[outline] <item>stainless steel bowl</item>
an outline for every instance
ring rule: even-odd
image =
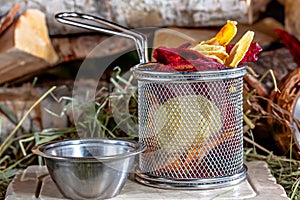
[[[65,197],[73,199],[102,199],[114,197],[119,193],[124,185],[131,170],[135,159],[135,155],[145,150],[136,142],[124,140],[106,139],[71,139],[47,143],[37,146],[32,149],[32,152],[45,158],[46,164],[51,177],[61,192]]]

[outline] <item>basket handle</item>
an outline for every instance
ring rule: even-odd
[[[112,22],[105,19],[90,15],[74,12],[63,12],[55,15],[56,20],[64,24],[72,25],[73,26],[104,33],[112,35],[116,35],[134,40],[139,58],[140,59],[140,63],[148,63],[148,49],[147,40],[146,36],[139,32],[134,31],[120,25]],[[73,20],[69,19],[71,18],[75,18],[97,23],[112,28],[110,29],[109,29],[97,26],[91,24]]]

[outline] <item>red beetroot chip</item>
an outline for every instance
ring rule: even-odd
[[[273,30],[275,31],[280,38],[280,40],[286,47],[289,51],[293,57],[295,61],[299,66],[300,64],[300,42],[296,37],[284,30],[278,29]]]
[[[174,48],[158,47],[160,48],[156,48],[153,52],[153,56],[157,61],[159,63],[164,65],[158,65],[156,66],[160,66],[155,68],[155,70],[162,71],[200,71],[218,69],[224,69],[225,65],[220,64],[220,63],[213,59],[209,58],[198,52],[187,48],[182,47]]]
[[[163,64],[167,64],[179,62],[183,62],[187,60],[191,60],[196,59],[202,55],[196,51],[185,48],[175,48],[157,47],[153,52],[153,56],[157,61],[158,62]]]

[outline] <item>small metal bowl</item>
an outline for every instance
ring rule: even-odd
[[[65,140],[47,143],[37,146],[32,149],[33,153],[41,156],[45,159],[48,170],[51,177],[63,195],[68,198],[75,199],[102,199],[114,197],[119,194],[126,181],[128,176],[132,169],[135,158],[135,156],[144,150],[138,143],[132,141],[112,139],[96,139],[75,139]]]

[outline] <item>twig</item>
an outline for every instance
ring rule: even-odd
[[[265,148],[249,138],[245,136],[244,137],[243,136],[244,140],[252,144],[256,147],[268,154],[270,155],[274,154],[272,152]]]
[[[243,115],[243,119],[247,125],[248,125],[250,129],[254,129],[255,127],[255,126],[249,118],[244,114]]]

